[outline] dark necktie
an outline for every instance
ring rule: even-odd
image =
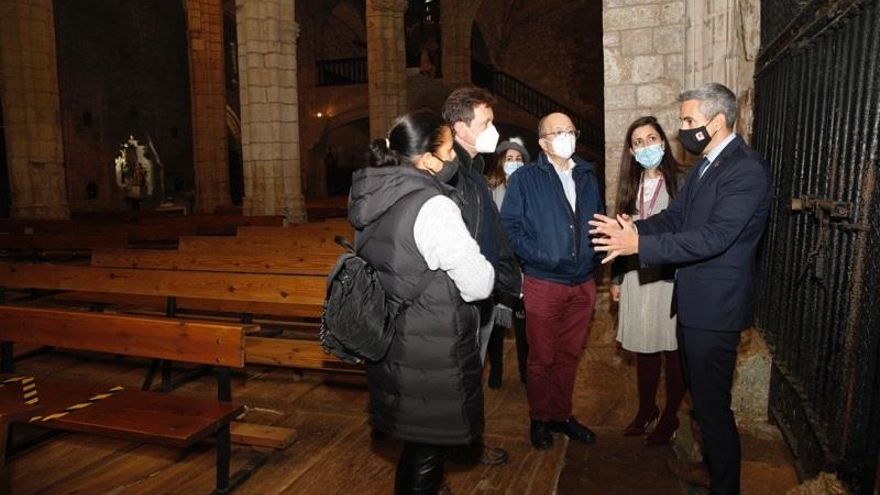
[[[702,178],[708,169],[711,164],[711,162],[705,157],[703,157],[698,164],[700,168],[699,169],[699,179],[703,179]]]

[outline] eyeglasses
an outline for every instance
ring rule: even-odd
[[[580,135],[580,130],[574,129],[575,130],[559,131],[549,132],[540,136],[543,138],[548,138],[552,140],[561,135],[568,135],[574,137],[574,139],[578,139]]]

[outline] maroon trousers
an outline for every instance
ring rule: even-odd
[[[577,366],[585,344],[596,299],[596,285],[592,279],[578,285],[570,286],[526,276],[523,285],[523,298],[526,315],[526,331],[529,348],[527,390],[531,419],[542,421],[562,421],[571,416],[571,402]]]

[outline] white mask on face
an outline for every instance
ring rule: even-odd
[[[494,153],[500,136],[494,125],[490,124],[488,127],[477,135],[475,141],[475,150],[479,153]]]
[[[575,137],[568,133],[563,133],[558,135],[551,141],[553,152],[559,157],[567,160],[574,154],[575,148]]]

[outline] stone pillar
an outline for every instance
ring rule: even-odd
[[[605,84],[604,90],[605,120],[606,205],[609,212],[614,212],[618,182],[620,158],[623,152],[625,133],[631,122],[640,116],[655,115],[666,132],[678,157],[682,157],[679,144],[675,138],[679,125],[677,95],[684,87],[685,17],[685,0],[656,0],[630,5],[619,0],[603,0],[604,62]]]
[[[2,100],[11,196],[10,214],[15,218],[65,218],[69,216],[66,188],[55,43],[53,0],[0,0],[0,75],[0,93]]]
[[[368,94],[370,117],[370,133],[372,138],[385,136],[392,121],[406,111],[407,98],[405,46],[405,30],[403,17],[407,4],[407,0],[366,0]]]
[[[244,213],[248,215],[285,215],[290,222],[306,221],[306,212],[302,190],[297,79],[296,41],[300,27],[294,20],[294,0],[236,0],[243,161],[245,186]]]
[[[195,183],[195,210],[201,212],[212,212],[217,206],[230,204],[230,193],[227,143],[225,77],[224,73],[222,0],[185,0],[189,57],[191,105]]]
[[[471,84],[471,33],[476,11],[481,2],[477,2],[469,0],[443,0],[440,16],[441,32],[442,71],[443,81],[452,88]]]
[[[723,83],[736,93],[740,104],[740,121],[737,125],[737,131],[748,138],[751,133],[755,62],[760,46],[760,0],[686,0],[687,27],[685,61],[685,86],[690,88],[711,82]]]

